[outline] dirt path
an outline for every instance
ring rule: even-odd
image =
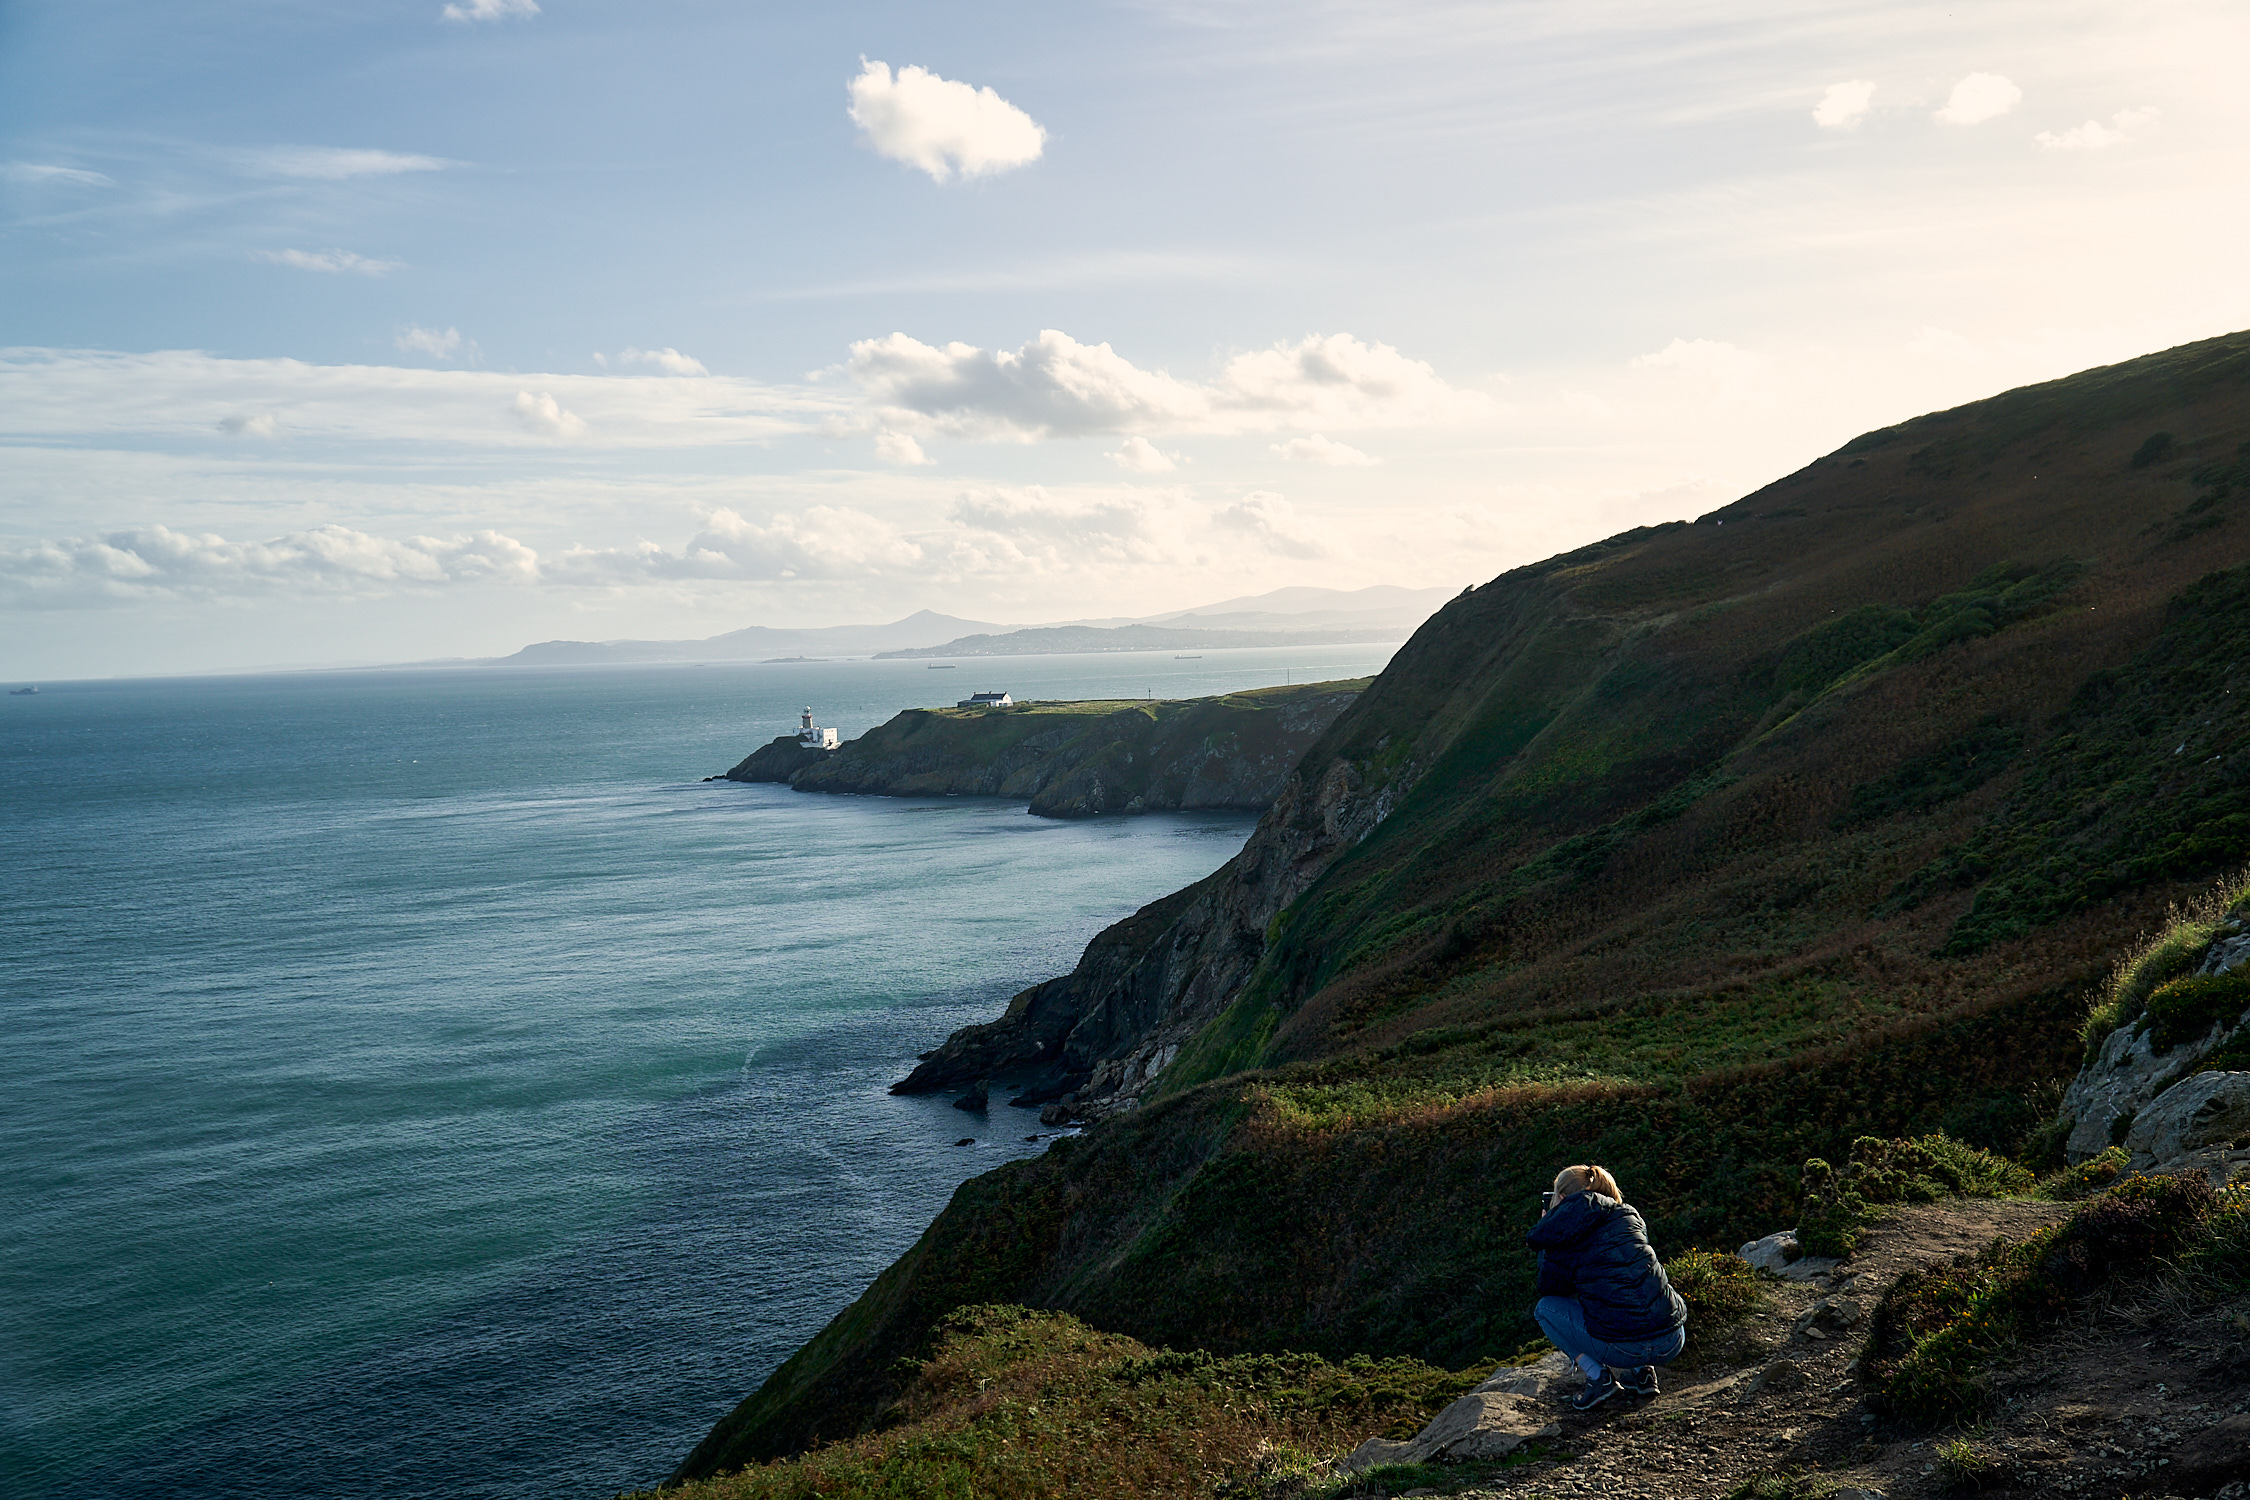
[[[1779,1470],[1816,1471],[1825,1482],[1898,1500],[1928,1500],[1965,1492],[1938,1464],[1934,1444],[1954,1436],[1905,1428],[1872,1414],[1854,1369],[1874,1306],[1902,1271],[1976,1252],[1998,1235],[2016,1239],[2064,1216],[2067,1205],[2030,1202],[1957,1201],[1894,1210],[1834,1272],[1805,1283],[1776,1285],[1767,1309],[1746,1329],[1745,1365],[1665,1376],[1666,1394],[1652,1402],[1615,1401],[1591,1413],[1561,1415],[1562,1437],[1549,1456],[1457,1493],[1535,1500],[1598,1496],[1630,1500],[1714,1500],[1760,1474]],[[1972,1439],[1990,1466],[1976,1488],[1981,1495],[2113,1500],[2121,1495],[2250,1498],[2250,1298],[2242,1305],[2188,1319],[2146,1311],[2093,1316],[1996,1371],[2000,1412]]]

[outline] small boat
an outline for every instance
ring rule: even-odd
[[[27,686],[21,688],[10,690],[9,696],[30,696],[39,694],[40,690],[37,686]]]
[[[1199,653],[1192,655],[1175,655],[1175,660],[1194,660],[1203,659]]]
[[[956,664],[928,664],[927,670],[951,670],[956,669]]]

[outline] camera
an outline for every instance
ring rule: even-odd
[[[1540,1194],[1540,1211],[1542,1216],[1551,1209],[1556,1195],[1551,1191],[1547,1191]]]

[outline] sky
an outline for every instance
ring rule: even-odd
[[[1874,426],[2250,324],[2250,9],[2236,0],[1827,0],[1287,0],[789,6],[717,0],[0,0],[0,675],[36,679],[504,654],[536,639],[694,638],[740,627],[879,622],[923,608],[1000,623],[1146,614],[1290,585],[1458,587],[1622,529],[1711,511]]]

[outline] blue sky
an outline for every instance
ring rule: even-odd
[[[1629,525],[1707,511],[1874,426],[2017,384],[2248,325],[2249,12],[2220,0],[1955,5],[1519,0],[1473,5],[1271,3],[784,7],[702,0],[210,0],[0,0],[0,672],[27,678],[503,652],[535,638],[704,635],[742,625],[876,620],[926,606],[995,621],[1143,613],[1294,583],[1460,585]]]

